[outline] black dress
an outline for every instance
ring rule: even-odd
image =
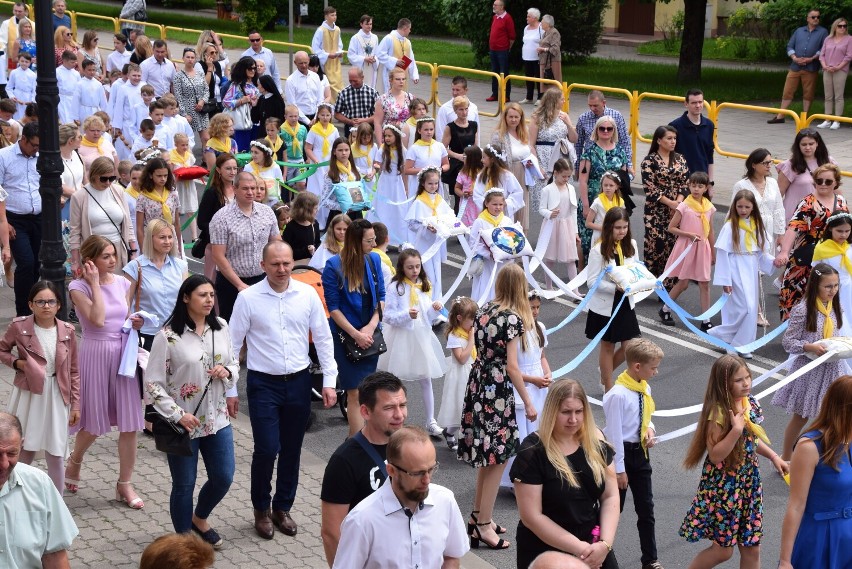
[[[629,299],[625,299],[618,311],[612,318],[612,323],[600,340],[612,343],[617,343],[640,337],[641,332],[635,312],[631,307]],[[589,339],[594,339],[599,332],[609,321],[611,317],[588,310],[584,335]],[[624,295],[623,291],[615,290],[611,312],[615,310]],[[616,266],[620,265],[617,254],[615,260]]]
[[[286,226],[282,234],[282,240],[290,245],[293,251],[294,261],[298,261],[311,258],[313,254],[308,251],[308,245],[313,245],[316,252],[320,245],[320,233],[318,221],[306,226],[291,220]]]
[[[478,130],[478,123],[470,120],[466,128],[459,127],[454,121],[448,124],[451,136],[448,149],[456,153],[463,154],[464,149],[475,144]],[[452,193],[456,182],[457,176],[463,165],[463,161],[450,157],[449,160],[449,170],[441,174],[442,182],[448,184]]]
[[[604,491],[604,484],[597,485],[582,447],[566,458],[569,466],[579,479],[579,488],[570,487],[561,477],[548,458],[536,432],[525,437],[510,472],[510,478],[526,484],[542,486],[542,513],[580,540],[590,542],[592,529],[600,523],[600,498]],[[517,569],[525,569],[541,553],[555,549],[541,540],[519,520],[516,537]],[[610,552],[603,564],[602,569],[619,569],[614,552]],[[601,442],[601,450],[608,465],[612,463],[614,452],[607,443]]]

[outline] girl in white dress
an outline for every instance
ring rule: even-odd
[[[578,248],[580,244],[577,221],[578,199],[575,188],[569,182],[573,174],[573,166],[567,159],[559,158],[554,165],[553,182],[542,189],[539,213],[545,220],[542,224],[539,239],[545,231],[548,224],[552,225],[550,237],[542,258],[549,268],[554,269],[557,263],[566,263],[569,280],[577,276]],[[547,276],[548,286],[551,280]]]
[[[838,271],[839,276],[840,288],[837,296],[844,316],[843,324],[837,335],[844,336],[852,335],[852,281],[852,249],[849,245],[852,241],[852,215],[844,212],[838,212],[830,217],[827,221],[821,241],[815,247],[812,266],[822,262],[828,264]]]
[[[320,163],[328,161],[331,156],[332,143],[340,136],[337,129],[331,122],[333,106],[324,102],[319,104],[316,116],[317,121],[310,129],[305,140],[305,153],[309,162],[314,163]],[[316,168],[315,173],[307,179],[307,190],[321,198],[324,178],[325,179],[328,166]],[[325,223],[328,212],[319,211],[318,220],[321,225]]]
[[[620,188],[620,179],[617,173],[608,171],[601,176],[601,192],[592,203],[585,218],[585,223],[586,227],[593,230],[591,241],[592,245],[597,244],[600,240],[602,224],[606,214],[612,207],[624,207],[624,202],[621,195]]]
[[[422,266],[419,252],[413,249],[405,249],[400,253],[391,286],[387,291],[383,319],[387,349],[379,358],[377,369],[392,373],[403,380],[420,382],[423,396],[426,428],[431,436],[439,437],[444,433],[434,417],[434,396],[432,388],[432,379],[444,376],[446,364],[442,348],[431,328],[431,324],[443,307],[440,301],[432,300],[430,281]]]
[[[543,350],[548,344],[544,325],[537,320],[541,306],[541,300],[536,291],[532,290],[528,293],[530,307],[535,323],[535,329],[526,331],[521,343],[518,344],[517,362],[521,372],[526,389],[530,398],[537,409],[543,409],[549,386],[552,381],[550,367]],[[524,404],[517,391],[513,386],[515,398],[515,410],[519,434],[522,441],[530,434],[538,429],[539,420],[530,421],[526,418]],[[514,456],[508,462],[501,479],[501,487],[514,488],[509,475]]]
[[[404,166],[404,154],[401,131],[397,126],[388,124],[383,127],[383,143],[381,147],[376,147],[373,152],[373,166],[378,175],[376,197],[373,203],[373,209],[367,216],[372,221],[380,221],[388,227],[391,245],[398,246],[407,239],[408,228],[404,218],[406,210],[404,205],[393,205],[407,201],[407,194],[402,173]]]
[[[78,370],[77,345],[74,326],[56,318],[61,304],[55,285],[48,281],[39,281],[29,291],[29,305],[33,315],[14,319],[0,342],[0,361],[17,371],[7,410],[21,421],[23,433],[23,444],[19,461],[31,465],[37,452],[44,451],[49,475],[61,494],[64,487],[64,460],[67,453],[68,427],[77,424],[80,414],[80,379]]]
[[[408,176],[408,189],[416,188],[418,183],[417,174],[423,169],[429,166],[437,167],[442,172],[449,170],[449,161],[446,147],[440,141],[434,140],[435,128],[435,120],[431,117],[423,117],[417,120],[417,128],[414,142],[409,147],[406,154],[405,171]]]
[[[721,325],[711,328],[707,333],[736,347],[743,346],[755,341],[759,309],[759,272],[772,273],[774,257],[768,253],[769,242],[755,196],[750,190],[740,190],[735,194],[732,207],[715,243],[717,252],[713,283],[723,287],[724,292],[731,295],[721,310]],[[751,358],[751,353],[742,353],[743,357]]]
[[[500,188],[504,189],[505,207],[505,212],[507,216],[511,217],[525,205],[523,189],[507,166],[506,157],[500,144],[489,144],[482,150],[482,158],[483,168],[474,184],[473,199],[480,211],[484,206],[484,197],[487,191],[492,188]]]
[[[416,139],[416,134],[418,119],[428,116],[428,105],[422,98],[412,98],[408,106],[409,112],[409,117],[401,126],[403,134],[403,141],[406,151],[410,148]]]
[[[441,406],[437,419],[438,424],[443,426],[446,443],[451,450],[457,450],[458,443],[456,436],[460,427],[464,396],[472,364],[475,358],[475,336],[471,333],[478,305],[469,297],[456,297],[453,301],[449,313],[446,331],[446,348],[452,353],[447,360],[448,369],[444,381],[441,400]]]
[[[438,301],[442,296],[442,262],[446,260],[447,253],[445,240],[437,235],[435,227],[424,222],[425,218],[436,216],[454,216],[454,213],[438,192],[441,186],[439,169],[431,165],[420,171],[417,177],[418,182],[416,197],[409,208],[405,218],[408,225],[410,238],[415,248],[425,256],[429,250],[429,256],[422,262],[425,272],[432,284],[432,298]],[[440,248],[436,251],[432,250],[440,243]]]
[[[350,137],[351,148],[356,167],[363,178],[372,181],[374,173],[372,157],[377,146],[373,141],[374,140],[373,125],[369,122],[365,122],[360,124]]]
[[[493,299],[495,294],[494,285],[488,288],[488,283],[495,264],[491,251],[481,236],[481,231],[486,229],[490,230],[496,227],[513,225],[512,219],[504,213],[506,202],[504,191],[500,188],[491,188],[485,193],[484,202],[484,208],[471,227],[469,241],[476,263],[480,268],[471,268],[472,280],[471,291],[471,297],[481,305]]]
[[[244,166],[244,171],[252,173],[260,184],[262,183],[266,189],[266,198],[263,203],[270,207],[281,200],[281,195],[279,181],[284,179],[284,175],[280,166],[273,160],[274,156],[274,152],[268,141],[264,138],[256,140],[253,140],[250,144],[251,161]]]
[[[322,243],[310,259],[309,266],[322,271],[329,258],[340,253],[342,248],[347,228],[351,223],[351,219],[345,214],[340,214],[332,218]]]
[[[193,242],[198,237],[198,231],[194,214],[198,209],[199,202],[195,184],[195,180],[181,180],[176,177],[175,184],[181,206],[181,215],[192,219],[190,223],[190,232]],[[173,172],[178,169],[195,165],[196,159],[189,147],[189,139],[185,133],[177,133],[174,137],[175,147],[169,153],[169,163]]]

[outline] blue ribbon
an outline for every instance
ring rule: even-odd
[[[555,326],[545,331],[546,334],[549,335],[556,332],[574,320],[578,315],[582,313],[596,291],[607,271],[602,271],[595,282],[588,291],[583,299],[575,308],[571,313],[567,315],[565,319]]]
[[[628,296],[625,294],[613,310],[609,321],[575,358],[558,369],[552,372],[552,378],[555,380],[560,378],[577,368],[591,353],[595,349],[605,333],[606,333],[613,321],[615,316]]]
[[[730,297],[730,294],[724,293],[708,310],[701,314],[696,316],[689,316],[689,319],[699,321],[704,321],[709,319],[720,311],[723,307]]]

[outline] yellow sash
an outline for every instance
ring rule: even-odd
[[[346,181],[355,181],[355,177],[350,168],[349,164],[345,164],[340,162],[336,160],[337,167],[341,175],[341,181],[344,181],[342,176],[346,176]]]
[[[395,59],[400,59],[407,54],[408,50],[408,39],[399,35],[399,39],[394,38],[393,45],[393,55]]]
[[[852,264],[846,254],[849,247],[849,242],[838,243],[832,239],[826,239],[816,245],[813,256],[813,261],[819,261],[838,256],[840,256],[841,262],[841,266],[852,276]]]
[[[832,308],[832,301],[830,301],[825,305],[817,298],[815,301],[816,308],[825,318],[822,335],[824,340],[833,337],[834,331],[834,323],[831,318]]]
[[[624,203],[622,199],[618,196],[614,194],[612,201],[607,197],[605,193],[601,192],[598,196],[598,198],[601,202],[607,212],[613,207],[624,207]]]
[[[427,156],[431,157],[431,152],[434,141],[435,143],[434,139],[433,139],[428,142],[427,142],[422,139],[420,139],[416,141],[415,140],[414,145],[427,147],[428,151],[427,152]]]
[[[329,156],[331,145],[329,138],[333,132],[336,132],[336,128],[330,121],[324,128],[320,122],[316,122],[311,128],[311,132],[317,133],[319,135],[323,138],[323,143],[321,151],[324,158]]]
[[[17,18],[13,16],[9,21],[8,30],[8,36],[6,48],[7,53],[11,54],[11,49],[17,39],[18,35],[18,25]],[[33,33],[35,33],[35,29],[33,29]],[[15,62],[15,63],[17,67],[17,62]]]
[[[701,202],[699,202],[690,195],[682,202],[686,205],[700,216],[702,223],[704,238],[708,237],[710,232],[710,223],[709,216],[707,215],[712,207],[712,203],[703,196]]]
[[[124,191],[134,199],[138,198],[140,194],[140,190],[134,188],[130,183],[125,189]],[[133,215],[135,219],[135,211]]]
[[[395,268],[386,252],[378,248],[375,248],[371,251],[378,254],[382,263],[389,268],[392,275],[395,275]]]
[[[290,155],[302,155],[301,145],[297,135],[300,125],[297,121],[296,127],[292,127],[288,122],[284,122],[281,128],[286,133],[290,135],[292,139],[291,146],[292,151]]]
[[[491,216],[487,209],[483,209],[481,213],[477,217],[486,221],[495,227],[499,227],[501,223],[505,216],[505,215],[502,211],[498,217]]]
[[[105,155],[103,148],[102,141],[103,143],[103,137],[100,137],[96,143],[91,142],[84,136],[81,140],[82,146],[93,148],[97,148],[98,153],[101,157]]]
[[[416,129],[416,118],[412,117],[410,117],[405,121],[412,129]]]
[[[160,188],[149,191],[143,191],[142,195],[160,204],[161,204],[163,217],[169,224],[173,223],[172,212],[166,202],[170,194],[170,192],[164,188]]]
[[[624,265],[624,257],[621,244],[621,241],[617,241],[615,244],[615,252],[618,257],[619,261],[619,266]]]
[[[373,148],[370,146],[363,146],[359,144],[356,144],[351,147],[351,151],[354,158],[360,158],[369,157],[370,152]]]
[[[340,58],[327,58],[324,68],[325,72],[328,78],[333,100],[337,100],[337,96],[343,87]],[[340,35],[340,29],[337,25],[332,31],[324,23],[320,26],[323,32],[323,49],[329,54],[337,54],[339,45],[338,42]]]
[[[753,435],[768,445],[771,444],[765,429],[761,426],[753,422],[750,417],[751,405],[748,397],[744,397],[742,400],[744,411],[744,419],[747,426]]]
[[[451,333],[468,342],[469,337],[469,333],[465,331],[459,327],[455,327]],[[477,353],[475,345],[471,353],[471,356],[475,361]]]
[[[267,136],[264,140],[268,142],[273,151],[273,157],[275,156],[283,144],[283,140],[279,135],[274,142]]]
[[[430,194],[424,191],[417,196],[417,200],[421,202],[430,208],[432,216],[437,216],[438,207],[442,200],[441,194]],[[430,195],[435,197],[431,198],[429,197]]]
[[[213,150],[220,153],[225,152],[230,153],[232,148],[231,145],[231,139],[229,138],[222,139],[220,138],[211,137],[207,142],[207,146]]]
[[[623,371],[618,377],[615,383],[622,386],[631,391],[642,394],[643,399],[642,414],[640,429],[640,443],[647,457],[647,452],[645,436],[651,421],[651,417],[655,409],[655,403],[649,392],[647,381],[637,381],[630,376],[627,371]]]
[[[756,229],[755,225],[754,225],[751,217],[746,220],[739,218],[739,228],[745,232],[745,251],[747,252],[756,250],[757,246]]]
[[[174,163],[178,165],[178,167],[184,167],[189,166],[192,154],[188,151],[182,155],[175,149],[171,149],[169,158],[170,162]]]
[[[422,282],[414,282],[407,278],[403,278],[403,283],[410,287],[409,302],[409,308],[418,307],[419,305],[418,298],[416,290],[420,290],[422,292],[423,287]]]

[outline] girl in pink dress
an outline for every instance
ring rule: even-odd
[[[454,189],[454,193],[459,201],[459,213],[462,223],[468,227],[472,226],[480,211],[472,198],[473,194],[473,186],[477,177],[483,168],[481,149],[477,146],[470,146],[465,149],[463,153],[465,157],[462,168],[457,176]],[[465,210],[460,210],[463,205]]]
[[[705,195],[709,187],[709,176],[703,172],[695,172],[688,179],[689,196],[678,206],[669,224],[668,231],[678,237],[666,267],[666,271],[692,242],[693,248],[668,276],[679,279],[669,293],[672,299],[677,299],[687,288],[691,279],[698,282],[702,313],[709,309],[710,303],[709,283],[715,254],[715,237],[712,225],[712,217],[716,210],[710,201]],[[658,311],[663,324],[673,326],[674,322],[668,307],[664,306]],[[701,330],[706,331],[713,327],[708,319],[701,324]]]

